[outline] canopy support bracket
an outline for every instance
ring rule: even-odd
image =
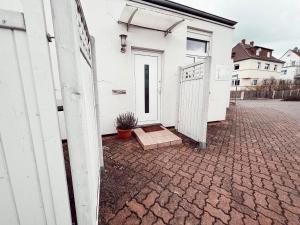
[[[178,25],[184,21],[184,19],[183,19],[179,21],[178,21],[171,26],[164,32],[165,34],[164,33],[165,38],[169,33],[171,33],[174,28]]]
[[[136,8],[132,13],[128,20],[127,25],[127,31],[129,31],[129,28],[132,20],[134,16],[138,10],[138,8]]]

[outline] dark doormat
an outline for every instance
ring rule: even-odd
[[[144,132],[148,133],[149,132],[153,132],[157,131],[164,130],[160,125],[149,125],[151,126],[140,127],[142,128]]]

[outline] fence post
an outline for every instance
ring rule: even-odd
[[[241,92],[241,98],[240,96],[241,100],[244,100],[244,91]]]
[[[83,24],[77,24],[82,22],[79,17],[84,18],[80,13],[84,13],[79,8],[79,1],[71,0],[51,0],[51,5],[53,17],[53,22],[56,45],[61,86],[63,98],[67,135],[71,168],[73,186],[75,202],[76,214],[78,225],[94,225],[98,224],[98,214],[96,202],[98,203],[98,197],[95,192],[94,186],[97,182],[94,178],[94,173],[92,170],[90,154],[96,150],[99,154],[98,147],[95,143],[90,141],[87,134],[94,135],[94,131],[87,125],[91,118],[87,118],[86,109],[87,104],[85,98],[88,94],[85,89],[82,76],[86,76],[89,74],[83,74],[81,64],[83,62],[80,44],[79,28],[81,28],[87,32],[87,27]]]

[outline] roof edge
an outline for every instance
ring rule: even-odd
[[[212,14],[193,8],[179,3],[167,0],[139,0],[142,2],[152,3],[153,4],[171,9],[189,14],[200,17],[217,22],[223,24],[227,25],[232,26],[236,25],[238,23],[235,21],[231,20]]]
[[[251,59],[259,61],[269,62],[280,63],[284,64],[286,62],[276,58],[274,59],[269,59],[271,60],[264,59],[256,58],[249,56],[249,57],[237,60],[233,60],[234,64],[236,62],[238,62]]]

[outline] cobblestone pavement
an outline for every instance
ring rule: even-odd
[[[300,102],[298,101],[283,101],[279,99],[273,99],[275,100],[269,99],[260,99],[258,100],[251,100],[239,101],[240,106],[241,105],[250,106],[260,109],[258,108],[270,108],[273,110],[275,110],[287,115],[289,117],[290,117],[295,120],[300,124]]]
[[[185,137],[181,146],[167,147],[149,151],[143,151],[135,139],[124,141],[111,137],[104,138],[104,144],[105,170],[102,175],[100,213],[100,224],[122,225],[149,224],[181,224],[230,224],[237,225],[241,224],[262,225],[273,224],[300,224],[300,127],[288,116],[270,108],[257,108],[244,104],[230,107],[226,121],[209,125],[208,132],[209,147],[205,150],[197,151],[195,143]]]

